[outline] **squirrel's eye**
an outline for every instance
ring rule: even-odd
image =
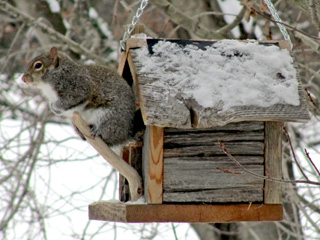
[[[35,62],[34,67],[34,69],[39,70],[43,67],[43,65],[40,61],[36,61],[38,62]]]

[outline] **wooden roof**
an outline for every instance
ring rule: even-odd
[[[148,56],[153,60],[163,53],[154,54],[153,47],[162,39],[136,39],[132,38],[127,41],[127,51],[123,56],[120,65],[124,66],[127,61],[133,79],[135,83],[139,103],[144,121],[146,125],[153,125],[161,127],[189,128],[193,127],[200,128],[208,128],[216,126],[221,126],[231,122],[248,121],[296,121],[301,122],[309,120],[309,116],[298,74],[296,72],[290,81],[296,81],[296,92],[298,104],[278,103],[265,107],[257,106],[253,100],[251,105],[233,106],[222,111],[224,105],[228,105],[228,99],[224,98],[218,99],[218,104],[209,107],[199,104],[199,101],[191,97],[187,99],[181,97],[187,89],[181,88],[178,93],[172,94],[169,92],[174,90],[175,86],[171,84],[172,89],[168,90],[165,86],[161,84],[162,77],[155,77],[154,73],[160,69],[153,69],[146,73],[144,66],[145,62],[139,56],[138,52],[140,48],[146,48],[148,52]],[[186,45],[193,45],[198,49],[204,50],[219,41],[198,41],[166,40],[175,43],[183,50]],[[181,66],[176,66],[161,72],[164,77],[172,76],[171,82],[180,74]],[[287,47],[286,41],[274,42],[276,41],[270,41],[266,42],[258,42],[266,48],[272,45],[282,49]],[[241,58],[243,54],[240,50],[230,57],[237,57]],[[199,61],[188,67],[194,68],[198,68],[201,63]],[[211,81],[220,81],[219,76],[212,76]],[[232,101],[237,101],[238,95],[232,96]],[[230,58],[229,54],[220,57]],[[261,89],[262,93],[266,89]]]

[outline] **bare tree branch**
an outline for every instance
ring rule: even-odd
[[[150,0],[151,4],[152,3],[160,9],[168,16],[169,16],[172,21],[186,29],[189,30],[199,37],[207,39],[220,39],[224,38],[223,34],[218,33],[217,31],[213,31],[207,28],[200,23],[196,23],[193,19],[187,16],[167,0]]]
[[[46,24],[42,22],[37,20],[21,11],[3,0],[0,0],[0,9],[6,12],[10,13],[17,18],[19,18],[23,21],[36,27],[41,29],[43,32],[48,34],[51,38],[56,39],[61,42],[67,44],[68,47],[73,51],[79,54],[82,54],[95,61],[100,64],[105,64],[106,60],[97,55],[92,53],[91,51],[72,40],[66,37],[52,28]]]

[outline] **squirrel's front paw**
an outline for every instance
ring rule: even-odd
[[[98,134],[99,136],[99,130],[97,126],[95,125],[89,125],[89,126],[91,129],[91,137],[94,139]]]
[[[62,113],[61,112],[56,106],[55,103],[50,103],[50,108],[53,113],[58,115]]]

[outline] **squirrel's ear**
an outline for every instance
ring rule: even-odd
[[[58,51],[56,47],[52,47],[50,50],[50,54],[53,60],[53,65],[56,69],[59,65],[59,62]]]

